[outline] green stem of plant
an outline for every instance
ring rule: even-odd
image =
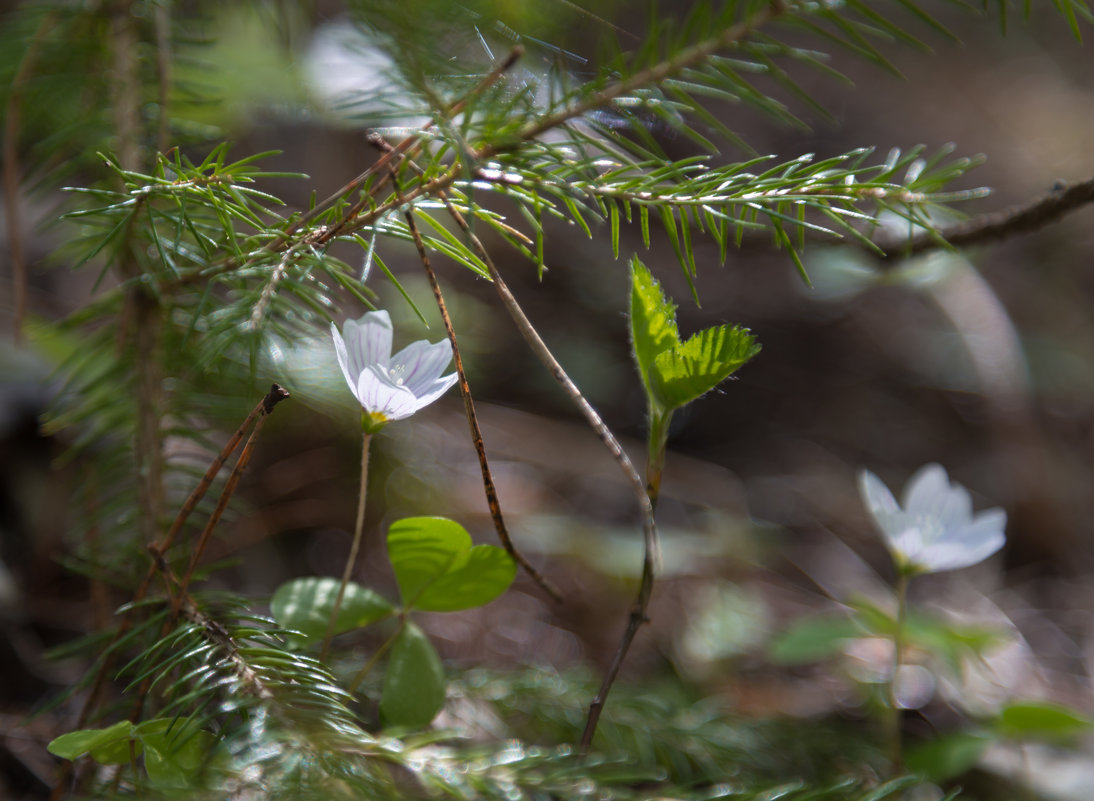
[[[656,507],[659,494],[665,459],[668,432],[672,415],[672,411],[661,413],[651,408],[646,477],[647,481],[646,489],[652,505]]]
[[[893,638],[893,656],[888,685],[889,745],[892,774],[897,775],[903,772],[902,716],[898,696],[898,683],[904,655],[907,602],[908,575],[901,570],[898,574],[896,585],[897,610]]]
[[[355,693],[359,685],[367,675],[393,644],[406,627],[407,621],[407,617],[405,613],[399,615],[399,622],[397,627],[393,634],[386,640],[381,645],[367,662],[362,667],[354,677],[349,685],[348,689],[350,693]]]
[[[369,450],[372,434],[366,431],[363,435],[359,497],[354,536],[349,554],[345,566],[339,588],[332,610],[320,655],[320,659],[325,661],[328,655],[331,641],[334,635],[346,588],[357,561],[363,534],[368,471]]]

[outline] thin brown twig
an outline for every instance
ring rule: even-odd
[[[188,568],[182,579],[181,588],[185,594],[195,570],[200,561],[211,535],[227,506],[252,456],[257,439],[274,405],[289,396],[288,392],[274,384],[263,404],[263,412],[258,418],[218,499],[217,504],[193,549]]]
[[[1084,206],[1094,202],[1094,178],[1082,182],[1058,185],[1046,196],[1000,210],[939,227],[933,231],[920,230],[911,237],[895,231],[873,239],[873,243],[889,257],[907,256],[946,246],[959,247],[989,243],[1039,229]]]
[[[560,365],[526,316],[501,276],[490,254],[459,212],[452,205],[442,189],[435,193],[443,202],[486,266],[504,305],[531,349],[562,386],[617,462],[634,489],[636,498],[643,517],[644,549],[642,576],[638,593],[619,646],[600,687],[591,704],[585,728],[578,747],[581,753],[588,753],[604,704],[640,626],[648,620],[648,608],[653,586],[658,548],[658,540],[652,501],[645,485],[617,440]],[[419,245],[419,252],[424,254],[424,246]],[[420,175],[421,169],[414,165]]]
[[[496,488],[489,465],[482,435],[454,329],[437,279],[411,209],[403,212],[427,276],[453,351],[453,358],[457,371],[458,381],[473,444],[479,461],[482,480],[488,506],[499,540],[512,559],[556,602],[562,603],[561,593],[515,547],[504,520]],[[450,204],[442,192],[440,196],[463,229],[467,232],[466,222]]]
[[[213,530],[220,519],[252,455],[254,446],[270,410],[288,395],[282,388],[274,385],[258,407],[261,411],[229,477],[222,490],[216,506],[194,548],[187,571],[182,580],[178,579],[167,563],[163,552],[153,544],[147,548],[153,559],[153,565],[163,576],[166,584],[165,594],[171,598],[171,613],[164,621],[160,635],[161,639],[167,636],[183,610],[192,620],[197,611],[197,606],[187,589]],[[154,683],[150,675],[143,680],[137,692],[130,719],[134,723],[138,722],[148,694]]]
[[[148,551],[153,560],[154,568],[164,576],[166,582],[174,588],[180,601],[180,611],[183,616],[200,627],[207,640],[222,649],[228,659],[236,668],[237,674],[249,689],[249,692],[257,697],[268,700],[274,697],[272,692],[240,653],[234,639],[224,626],[201,611],[185,586],[185,581],[179,579],[161,553],[151,546]]]
[[[504,281],[492,259],[485,255],[485,251],[480,241],[476,247],[487,266],[500,298],[520,332],[532,350],[560,384],[586,419],[590,426],[615,460],[634,490],[636,500],[642,517],[644,541],[643,572],[639,594],[620,644],[598,692],[591,703],[585,730],[579,744],[579,751],[584,754],[588,751],[604,704],[637,631],[647,619],[646,612],[652,590],[655,558],[658,551],[658,539],[653,507],[644,483],[621,445],[555,358],[527,317]],[[472,233],[473,241],[478,241]]]

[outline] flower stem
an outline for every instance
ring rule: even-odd
[[[903,772],[902,717],[898,696],[898,680],[904,657],[908,576],[903,570],[899,570],[896,585],[897,611],[893,637],[893,660],[888,685],[889,746],[891,770],[894,776]]]
[[[405,613],[400,615],[398,625],[393,633],[388,639],[383,642],[373,655],[362,667],[354,677],[349,685],[348,689],[350,693],[355,693],[360,683],[387,651],[394,643],[406,627],[407,619]]]
[[[665,459],[668,431],[672,415],[671,411],[661,413],[657,409],[650,408],[650,426],[648,442],[647,465],[646,475],[647,481],[647,493],[650,498],[651,504],[655,509],[658,501]]]
[[[367,484],[369,455],[369,450],[372,434],[366,431],[363,435],[359,500],[354,535],[350,551],[345,566],[339,588],[332,610],[320,655],[320,660],[326,660],[334,633],[344,597],[345,591],[357,560],[362,539],[363,531]]]

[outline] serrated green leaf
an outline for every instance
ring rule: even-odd
[[[632,346],[640,375],[648,394],[652,394],[650,379],[650,369],[657,355],[681,344],[675,319],[676,307],[665,295],[659,284],[641,261],[636,257],[631,261],[632,273],[631,319]]]
[[[443,668],[439,657],[425,633],[414,624],[408,622],[395,641],[385,675],[380,704],[381,718],[385,726],[399,726],[413,728],[424,728],[430,723],[443,706],[445,698],[445,682]]]
[[[325,637],[340,583],[339,579],[328,577],[308,577],[289,581],[279,587],[271,600],[271,612],[281,626],[301,632],[312,640]],[[394,608],[390,602],[373,591],[353,582],[348,582],[334,629],[335,634],[362,627],[393,614]]]
[[[515,577],[516,565],[503,549],[489,545],[472,546],[471,537],[463,527],[451,520],[439,517],[416,517],[396,521],[388,531],[388,549],[405,609],[420,609],[426,611],[455,611],[485,604],[504,592]]]
[[[47,749],[52,754],[70,760],[74,760],[87,753],[100,764],[121,764],[129,762],[133,753],[140,755],[140,743],[133,743],[134,752],[130,746],[134,731],[134,725],[126,719],[106,728],[80,730],[68,733],[56,738],[48,744]]]
[[[697,399],[727,378],[761,350],[748,330],[737,326],[722,325],[706,329],[692,336],[679,347],[661,352],[654,359],[650,373],[651,387],[666,409],[675,409]]]

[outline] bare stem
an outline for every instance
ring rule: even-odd
[[[583,753],[588,751],[604,704],[637,631],[647,620],[647,611],[653,584],[658,541],[653,505],[643,482],[623,448],[550,351],[519,305],[491,259],[485,259],[487,266],[501,300],[531,349],[561,385],[581,412],[600,440],[609,451],[632,486],[643,521],[644,548],[642,578],[638,594],[620,644],[598,692],[591,704],[585,729],[579,744],[579,750]]]
[[[960,247],[992,242],[1039,229],[1086,205],[1094,202],[1094,178],[1079,183],[1058,185],[1047,195],[1028,202],[940,227],[935,231],[921,231],[910,237],[896,234],[875,238],[873,243],[891,257],[907,256],[945,246]]]
[[[266,420],[266,414],[258,418],[250,435],[242,450],[232,471],[227,480],[216,505],[194,547],[188,567],[180,585],[182,591],[177,597],[178,601],[185,594],[210,539],[213,531],[221,518],[250,460],[258,437]],[[177,614],[178,608],[177,602],[173,610]]]
[[[900,671],[903,663],[905,640],[908,577],[903,570],[899,570],[896,585],[897,611],[893,636],[893,657],[888,686],[888,733],[891,769],[894,776],[903,772],[902,718],[898,684]]]
[[[490,467],[469,384],[467,380],[458,343],[442,292],[412,212],[408,210],[404,215],[427,276],[453,351],[453,357],[457,372],[458,381],[472,440],[480,465],[482,480],[488,506],[499,540],[510,556],[555,602],[561,603],[563,599],[558,590],[516,549],[506,525]],[[443,192],[438,193],[447,210],[464,233],[471,239],[480,255],[486,262],[491,258],[482,244],[474,235],[465,219]],[[372,140],[376,146],[390,150],[391,146],[380,137]],[[407,158],[407,163],[420,174],[420,167]]]
[[[354,693],[362,681],[381,659],[385,653],[389,650],[406,627],[407,619],[406,614],[399,615],[399,622],[397,627],[393,634],[386,640],[381,645],[370,658],[362,667],[354,677],[350,683],[348,689],[350,693]]]
[[[320,655],[320,660],[326,660],[329,652],[331,641],[335,633],[337,621],[340,612],[346,589],[357,561],[363,534],[368,472],[369,450],[372,435],[364,431],[362,445],[361,470],[358,507],[353,540],[329,620]]]

